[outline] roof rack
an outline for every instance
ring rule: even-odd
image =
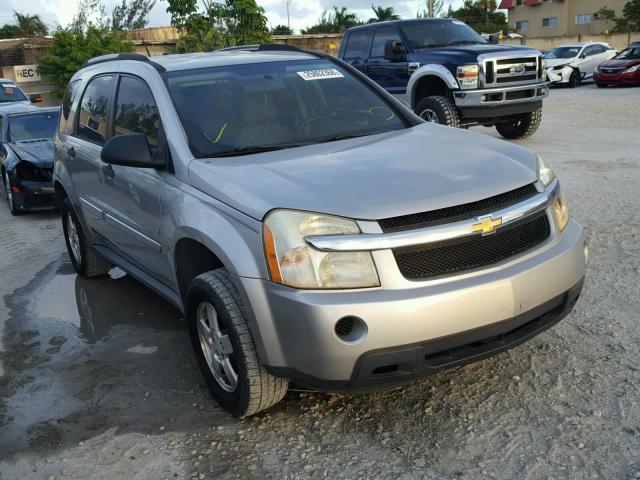
[[[217,50],[218,51],[249,51],[254,52],[277,51],[287,51],[308,53],[312,53],[295,46],[291,45],[283,44],[261,44],[257,45],[256,44],[252,45],[247,45],[228,47]]]
[[[140,61],[148,64],[155,68],[158,72],[162,73],[166,71],[164,67],[153,61],[148,57],[140,54],[132,53],[121,53],[117,54],[110,54],[94,57],[84,62],[80,67],[83,68],[97,64],[113,61],[127,60]]]

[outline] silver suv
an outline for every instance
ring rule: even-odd
[[[55,139],[55,187],[71,262],[82,277],[102,276],[115,264],[179,307],[186,315],[197,360],[212,394],[225,409],[240,416],[251,415],[282,400],[290,381],[324,391],[364,392],[401,384],[446,368],[490,356],[529,339],[568,315],[580,294],[585,273],[586,246],[583,228],[569,217],[559,183],[548,166],[532,152],[497,139],[424,122],[369,79],[338,59],[300,50],[262,46],[254,51],[233,51],[151,58],[126,54],[94,58],[72,78],[64,99],[59,131]]]

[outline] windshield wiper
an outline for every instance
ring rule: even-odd
[[[242,147],[222,152],[205,155],[200,158],[209,158],[230,157],[247,155],[267,152],[309,145],[312,143],[308,142],[298,142],[296,143],[270,145],[262,145]]]
[[[316,143],[326,143],[330,142],[350,139],[363,137],[373,135],[384,133],[388,132],[390,130],[379,130],[375,131],[371,131],[356,133],[348,133],[335,135],[323,138],[317,140]]]

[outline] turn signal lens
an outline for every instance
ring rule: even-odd
[[[569,221],[569,214],[564,195],[561,191],[556,197],[553,203],[553,209],[559,229],[562,231],[565,229]]]
[[[459,66],[457,69],[457,76],[459,84],[461,89],[474,89],[478,88],[479,67],[476,63],[475,65],[469,65]]]

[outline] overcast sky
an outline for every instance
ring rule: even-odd
[[[291,0],[289,6],[292,27],[298,33],[300,29],[314,24],[324,9],[330,9],[335,5],[347,7],[357,13],[361,20],[366,20],[374,16],[370,5],[393,6],[396,12],[404,18],[415,17],[416,11],[426,9],[426,0],[304,0]],[[57,24],[67,25],[73,17],[77,7],[77,0],[0,0],[0,25],[11,21],[13,9],[23,13],[38,14],[52,30]],[[258,4],[265,8],[271,26],[287,23],[287,13],[286,0],[258,0]],[[164,26],[169,24],[169,17],[166,12],[167,1],[158,0],[149,17],[149,26]],[[118,1],[115,0],[102,0],[109,12]],[[445,0],[445,5],[449,2],[461,3],[461,0]]]

